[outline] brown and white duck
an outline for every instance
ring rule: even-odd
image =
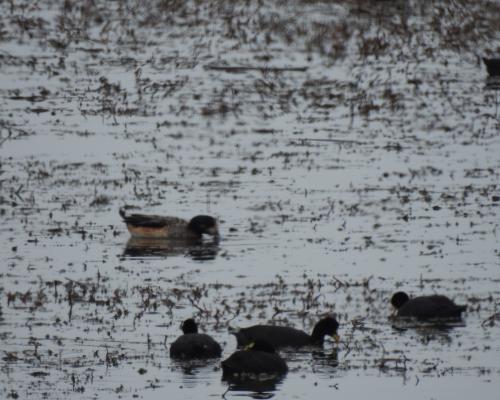
[[[120,209],[119,212],[129,231],[132,237],[137,238],[165,239],[186,240],[194,240],[201,239],[203,234],[209,235],[215,238],[219,238],[218,225],[216,218],[206,215],[198,215],[194,217],[189,221],[177,217],[139,214],[126,214],[125,209]]]

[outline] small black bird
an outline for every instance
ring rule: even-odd
[[[288,347],[302,347],[310,345],[320,346],[323,345],[325,335],[332,336],[337,343],[339,339],[337,332],[339,324],[334,317],[327,317],[320,320],[315,326],[311,335],[309,335],[303,331],[294,328],[288,327],[269,325],[257,325],[241,329],[231,333],[235,335],[239,347],[243,347],[259,339],[265,339],[273,348]]]
[[[486,66],[488,74],[491,76],[500,76],[500,58],[483,58],[483,61]]]
[[[396,292],[391,299],[391,303],[397,310],[397,317],[414,317],[418,319],[451,318],[460,318],[462,312],[466,310],[466,305],[457,305],[452,300],[445,296],[441,295],[437,295],[421,296],[410,299],[406,293],[402,292]]]
[[[236,377],[242,378],[242,376],[249,377],[260,374],[277,375],[285,374],[288,370],[286,363],[275,351],[274,347],[268,342],[262,339],[258,339],[248,345],[246,349],[236,351],[228,358],[221,363],[223,372],[223,377],[227,378]]]
[[[178,359],[184,359],[211,358],[220,357],[222,352],[221,347],[210,335],[198,333],[198,328],[196,322],[192,319],[187,319],[182,323],[181,328],[184,334],[175,340],[170,347],[170,357]]]

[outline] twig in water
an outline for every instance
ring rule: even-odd
[[[487,325],[488,324],[489,326],[493,326],[495,321],[498,319],[500,319],[500,311],[499,313],[495,313],[481,322],[481,326],[483,327]]]
[[[307,141],[325,142],[329,142],[339,144],[349,144],[364,145],[367,143],[363,142],[354,140],[342,139],[334,139],[314,138],[300,138],[299,140],[303,143]]]
[[[307,71],[308,67],[275,67],[261,66],[263,67],[257,66],[235,66],[213,65],[205,65],[203,69],[210,70],[223,71],[231,73],[238,73],[253,70],[265,72],[303,72]]]

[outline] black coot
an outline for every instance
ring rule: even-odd
[[[211,358],[220,357],[222,350],[220,346],[210,335],[198,333],[198,328],[196,322],[192,319],[188,319],[180,326],[184,334],[178,338],[171,344],[170,351],[171,358],[184,359]]]
[[[337,332],[339,324],[334,317],[327,317],[320,320],[315,326],[311,335],[295,328],[270,325],[257,325],[241,329],[232,333],[236,336],[237,342],[239,347],[243,347],[259,339],[263,339],[275,348],[286,347],[301,347],[311,345],[323,345],[325,335],[332,336],[338,342],[339,338]]]
[[[441,295],[437,295],[421,296],[410,299],[406,293],[402,292],[396,292],[391,299],[391,303],[397,310],[397,317],[414,317],[418,319],[451,318],[460,318],[462,312],[466,310],[466,305],[457,305],[452,300],[445,296]]]
[[[275,375],[280,375],[285,374],[288,370],[286,363],[275,351],[274,347],[268,342],[262,339],[258,339],[247,346],[246,350],[239,350],[235,352],[228,358],[221,363],[224,377],[227,378],[237,377],[241,378],[243,376],[249,377],[260,374]]]

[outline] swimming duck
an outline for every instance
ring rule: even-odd
[[[398,317],[414,317],[418,319],[451,318],[460,318],[462,312],[466,310],[466,305],[457,305],[450,299],[443,295],[437,295],[421,296],[410,299],[408,295],[404,292],[396,292],[391,299],[391,304],[396,308]]]
[[[326,317],[317,322],[310,336],[303,331],[294,328],[288,327],[269,325],[257,325],[241,329],[231,333],[235,335],[239,347],[245,346],[254,341],[260,339],[265,339],[271,345],[276,348],[283,347],[301,347],[311,345],[319,346],[323,345],[325,335],[332,336],[337,343],[339,339],[337,332],[339,324],[334,317]]]
[[[193,319],[187,319],[182,323],[181,328],[184,334],[175,340],[170,347],[170,357],[180,359],[214,358],[220,356],[222,352],[221,347],[210,335],[198,333],[198,327],[196,323]]]
[[[483,58],[483,61],[486,66],[488,74],[491,76],[500,76],[500,58]]]
[[[263,339],[257,339],[248,345],[246,349],[236,351],[228,358],[221,363],[224,377],[237,377],[262,374],[277,375],[285,374],[288,370],[286,363],[275,351],[274,347],[270,343]]]
[[[134,214],[126,215],[125,209],[120,209],[119,212],[133,238],[134,237],[148,238],[181,239],[195,240],[201,238],[203,234],[207,234],[217,238],[219,234],[217,220],[211,216],[203,215],[199,215],[192,218],[189,222],[180,218],[168,216]]]

